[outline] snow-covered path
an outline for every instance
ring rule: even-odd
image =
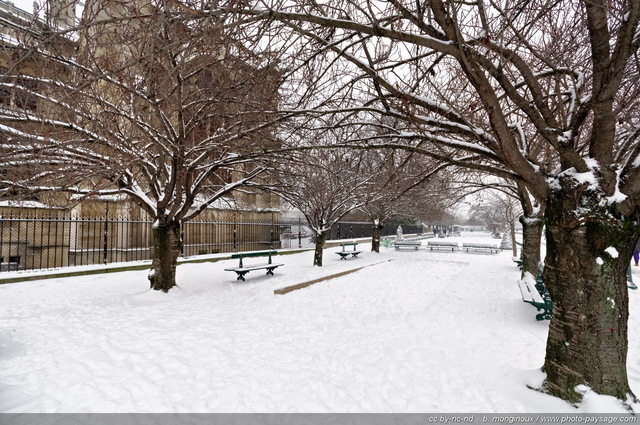
[[[248,273],[246,282],[236,282],[234,274],[222,270],[236,262],[185,264],[177,269],[180,288],[167,295],[147,291],[146,272],[128,272],[0,285],[0,412],[577,412],[572,406],[527,388],[541,384],[547,322],[535,322],[535,308],[522,302],[516,283],[519,274],[508,251],[492,255],[426,251],[384,249],[381,255],[364,251],[362,258],[339,261],[331,248],[326,251],[324,268],[311,267],[312,251],[278,258],[286,265],[276,270],[275,276],[263,276],[261,272]],[[638,337],[640,319],[633,312],[640,307],[637,291],[632,294],[630,374],[635,391],[640,390]],[[361,271],[282,295],[275,295],[273,290],[366,265]],[[589,397],[579,411],[622,411],[616,402],[605,397]]]

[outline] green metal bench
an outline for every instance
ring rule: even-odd
[[[433,251],[433,249],[451,249],[452,252],[458,249],[460,247],[459,246],[457,242],[448,242],[432,241],[428,241],[427,244],[431,251]]]
[[[413,248],[417,251],[422,245],[421,241],[413,240],[404,240],[402,241],[395,241],[394,243],[394,247],[397,251],[401,248]]]
[[[543,263],[539,263],[536,278],[529,272],[525,272],[525,276],[520,280],[518,282],[523,301],[532,305],[536,308],[539,313],[536,316],[536,320],[550,320],[552,315],[553,308],[551,299],[542,279],[542,275],[544,267]]]
[[[490,244],[470,243],[463,243],[462,247],[466,250],[467,254],[468,253],[470,249],[474,251],[483,251],[487,250],[491,253],[495,252],[497,254],[499,249],[497,245]]]
[[[341,243],[340,246],[342,247],[342,251],[336,252],[337,255],[339,255],[341,260],[346,260],[349,255],[353,257],[357,257],[358,253],[359,254],[363,252],[361,251],[356,250],[357,244],[356,242],[352,242],[348,243]],[[349,246],[353,246],[353,250],[346,250],[346,247],[351,247]]]
[[[277,255],[277,251],[264,251],[262,252],[254,252],[234,254],[230,257],[233,259],[239,259],[239,266],[235,268],[228,268],[223,270],[228,271],[233,271],[238,275],[237,280],[245,281],[244,276],[251,271],[263,269],[267,269],[266,275],[274,275],[273,270],[285,264],[274,264],[272,261],[272,256]],[[263,257],[268,256],[268,263],[250,265],[246,266],[243,263],[243,259],[249,257],[249,258],[256,257]]]

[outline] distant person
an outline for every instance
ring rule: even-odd
[[[633,255],[635,266],[638,266],[640,258],[640,238],[639,238],[636,244],[635,249]]]
[[[634,290],[638,289],[638,287],[634,284],[630,265],[629,265],[627,269],[627,284],[628,288]]]

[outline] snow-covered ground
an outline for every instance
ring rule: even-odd
[[[177,276],[179,287],[167,294],[147,291],[146,270],[0,285],[0,412],[487,412],[518,413],[553,412],[624,413],[623,407],[611,398],[588,393],[579,409],[527,387],[540,387],[548,322],[535,321],[536,308],[522,302],[516,282],[519,275],[510,251],[497,254],[384,249],[378,254],[370,252],[366,243],[361,258],[339,261],[334,248],[326,249],[323,268],[312,267],[312,251],[277,258],[286,265],[277,269],[274,276],[265,276],[262,271],[248,273],[246,283],[222,269],[236,265],[235,261],[179,265]],[[631,291],[629,373],[633,391],[640,395],[640,291]],[[283,295],[274,295],[274,290],[364,266],[361,270]],[[500,242],[476,235],[444,239],[472,242]],[[640,282],[640,268],[634,268],[636,282]]]

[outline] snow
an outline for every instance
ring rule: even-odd
[[[619,254],[617,250],[613,247],[609,247],[605,249],[605,252],[612,258],[618,258]]]
[[[609,204],[620,203],[624,202],[627,198],[627,196],[620,191],[620,178],[622,171],[623,170],[618,170],[617,173],[617,180],[614,194],[606,199]]]
[[[456,252],[406,251],[381,248],[380,254],[367,251],[368,241],[361,242],[362,256],[342,262],[330,247],[325,250],[323,267],[314,267],[312,250],[278,257],[284,265],[271,276],[251,271],[242,283],[223,268],[237,266],[236,260],[180,265],[177,272],[178,287],[166,294],[148,290],[147,270],[51,279],[0,285],[0,412],[320,412],[579,413],[626,413],[618,401],[581,387],[585,400],[578,408],[527,387],[540,388],[548,323],[535,321],[536,309],[522,301],[518,286],[519,272],[508,250],[497,254]],[[640,395],[640,291],[630,291],[630,304],[628,371],[632,389]],[[355,272],[282,295],[274,295],[274,290],[360,268]],[[490,236],[473,234],[447,238],[448,242],[492,242]],[[634,277],[640,280],[640,268],[633,267]]]

